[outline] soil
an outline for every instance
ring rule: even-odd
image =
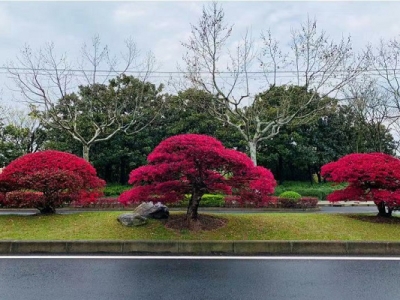
[[[227,219],[220,217],[213,216],[207,215],[199,215],[197,221],[190,221],[189,223],[184,214],[180,214],[178,215],[170,215],[168,219],[165,224],[165,227],[177,231],[185,230],[198,231],[208,231],[213,230],[224,227],[227,223]]]

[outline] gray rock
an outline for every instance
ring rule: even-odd
[[[142,216],[138,214],[132,213],[124,213],[117,218],[120,223],[125,226],[139,226],[147,224],[147,218]]]
[[[162,219],[167,219],[169,216],[169,211],[168,207],[163,204],[159,202],[155,204],[154,205],[152,201],[148,202],[144,202],[137,207],[134,211],[134,213],[142,216],[147,218]]]

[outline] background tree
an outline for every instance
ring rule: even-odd
[[[338,161],[329,163],[322,167],[321,174],[328,180],[336,182],[346,182],[350,184],[344,189],[335,191],[328,196],[328,200],[333,202],[353,200],[360,201],[374,201],[379,211],[378,216],[391,216],[393,209],[400,206],[400,160],[387,154],[379,153],[369,153],[367,154],[349,154],[339,159]]]
[[[19,207],[22,203],[23,205],[38,208],[41,213],[55,213],[55,209],[65,202],[78,201],[84,202],[91,201],[102,194],[102,189],[105,185],[104,181],[97,177],[95,169],[85,160],[74,155],[59,151],[49,150],[24,155],[10,163],[3,171],[0,175],[0,185],[9,187],[7,192],[20,191],[29,194],[33,192],[39,192],[43,196],[30,203],[26,203],[32,198],[26,197],[22,197],[19,203],[13,203]],[[7,196],[2,200],[7,200]]]
[[[321,106],[318,101],[318,94],[321,98],[336,93],[350,80],[359,74],[361,60],[356,60],[352,53],[350,39],[343,39],[338,43],[329,40],[325,32],[317,32],[316,22],[309,21],[301,26],[299,30],[292,30],[291,52],[285,54],[270,34],[264,35],[262,41],[263,45],[262,49],[254,49],[255,43],[247,32],[242,41],[235,44],[235,49],[229,49],[228,43],[233,27],[225,24],[225,18],[223,10],[215,2],[203,8],[203,13],[197,25],[192,25],[192,34],[188,42],[183,44],[187,50],[187,54],[184,58],[188,74],[188,79],[196,86],[214,95],[216,101],[212,102],[207,106],[214,117],[230,125],[242,135],[246,142],[253,162],[257,163],[256,153],[258,144],[278,134],[281,127],[296,118],[307,117],[314,112],[306,109],[309,105],[313,105],[317,111]],[[256,58],[266,79],[264,86],[277,86],[277,72],[286,71],[293,75],[294,81],[285,83],[289,85],[294,84],[305,89],[310,94],[306,97],[299,97],[295,103],[286,97],[282,97],[277,105],[273,108],[274,114],[264,113],[271,108],[258,104],[262,99],[251,83],[250,74],[255,71]],[[266,100],[262,103],[268,104]]]
[[[0,124],[0,166],[4,166],[8,164],[13,160],[24,154],[35,152],[42,149],[43,144],[46,139],[46,133],[40,124],[38,120],[28,115],[26,111],[5,106],[0,107],[2,117]]]
[[[380,86],[377,79],[374,79],[370,76],[365,74],[350,83],[345,90],[346,99],[349,106],[351,106],[354,113],[355,120],[360,124],[368,124],[368,126],[360,127],[361,131],[357,131],[357,140],[366,134],[370,137],[370,143],[374,143],[374,152],[385,152],[384,147],[385,136],[390,134],[393,125],[398,119],[398,113],[393,105],[393,99],[390,92]],[[368,132],[364,133],[367,128]],[[354,152],[361,152],[357,150]]]
[[[198,215],[198,207],[202,197],[206,193],[221,192],[227,194],[238,194],[243,198],[251,199],[256,202],[269,202],[268,194],[272,193],[276,182],[269,170],[261,167],[255,167],[251,160],[244,154],[238,151],[227,149],[216,139],[206,135],[184,134],[171,137],[161,142],[148,157],[148,165],[137,168],[130,173],[129,183],[133,185],[132,189],[123,193],[119,198],[122,203],[138,202],[151,200],[170,203],[182,200],[185,194],[191,194],[186,217],[189,223],[196,222]]]
[[[213,97],[203,91],[190,89],[181,91],[176,95],[165,95],[163,110],[157,118],[147,127],[140,132],[132,136],[128,136],[121,133],[116,134],[112,140],[103,143],[95,144],[92,149],[92,163],[96,168],[100,176],[108,182],[119,182],[123,184],[127,184],[129,172],[147,163],[146,158],[157,145],[163,140],[174,135],[189,133],[207,134],[220,140],[227,147],[245,151],[245,143],[238,133],[232,133],[227,126],[220,124],[208,115],[203,106],[204,104],[203,97]],[[149,118],[154,117],[150,115]]]
[[[107,46],[102,48],[99,37],[93,37],[91,51],[85,44],[82,48],[80,62],[77,66],[72,64],[65,55],[57,57],[53,43],[34,53],[27,45],[23,50],[15,63],[10,63],[7,70],[17,86],[17,90],[25,100],[35,116],[44,124],[50,127],[59,129],[68,133],[82,145],[84,159],[89,160],[89,148],[93,143],[107,140],[113,137],[118,131],[135,133],[139,131],[149,124],[142,124],[140,120],[143,106],[156,106],[160,104],[157,97],[162,87],[156,88],[147,82],[149,75],[155,66],[154,57],[150,54],[139,64],[134,64],[139,58],[139,53],[135,45],[131,40],[126,42],[127,53],[122,56],[124,63],[120,64],[116,57],[111,57]],[[132,67],[136,69],[135,71],[142,70],[140,79],[124,75]],[[110,80],[109,85],[104,85],[114,75],[119,75],[114,79]],[[154,93],[149,92],[151,88]],[[79,88],[78,93],[74,92]]]
[[[353,106],[343,105],[334,105],[322,115],[308,124],[298,124],[293,123],[286,125],[281,128],[280,134],[265,142],[265,147],[261,147],[259,151],[260,165],[267,167],[272,171],[276,179],[281,183],[286,180],[315,180],[314,175],[315,174],[319,183],[322,179],[320,172],[321,167],[328,162],[336,160],[345,155],[352,153],[376,152],[378,144],[383,152],[387,154],[394,155],[397,146],[392,135],[387,132],[387,128],[383,124],[381,128],[380,140],[376,141],[375,124],[359,118]]]

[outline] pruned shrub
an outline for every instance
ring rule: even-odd
[[[3,207],[10,208],[29,208],[33,207],[32,204],[35,205],[39,205],[44,202],[43,193],[39,192],[29,191],[13,191],[5,194],[4,199],[2,199],[2,203]]]
[[[76,201],[89,202],[100,196],[105,185],[104,181],[97,177],[96,172],[92,165],[83,159],[68,153],[51,150],[27,154],[11,162],[3,171],[0,175],[0,186],[5,187],[6,195],[3,205],[19,207],[29,207],[36,208],[42,213],[54,213],[56,208],[62,205],[66,202]],[[34,192],[41,193],[43,198],[40,202],[32,196]],[[7,202],[8,194],[10,194],[13,201]],[[29,193],[25,191],[29,189]]]
[[[286,191],[282,193],[279,196],[279,198],[291,199],[295,200],[299,200],[301,197],[302,196],[298,193],[293,191]]]
[[[299,193],[292,191],[286,191],[282,193],[281,193],[278,198],[279,198],[278,206],[284,208],[294,208],[297,206],[297,202],[300,200],[301,196]]]
[[[301,197],[297,203],[297,207],[302,209],[315,208],[317,207],[319,199],[315,197]]]
[[[321,175],[330,181],[339,183],[343,182],[347,182],[348,186],[342,190],[335,191],[328,196],[328,200],[332,202],[353,200],[360,201],[374,201],[379,211],[378,216],[391,216],[393,210],[400,207],[400,160],[392,156],[382,153],[370,153],[358,154],[345,155],[337,161],[329,163],[323,166],[321,170]]]

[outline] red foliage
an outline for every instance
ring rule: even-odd
[[[216,139],[210,136],[194,134],[184,134],[171,137],[160,143],[148,157],[148,165],[137,168],[130,173],[129,183],[133,185],[132,189],[121,194],[119,201],[124,204],[146,201],[158,201],[166,203],[171,203],[181,200],[185,194],[203,193],[219,193],[239,195],[242,201],[268,202],[268,194],[272,194],[276,183],[271,172],[264,168],[255,166],[249,157],[239,151],[227,149]]]
[[[25,155],[11,162],[3,171],[0,175],[0,186],[6,187],[8,191],[21,191],[26,194],[25,200],[20,199],[16,202],[14,200],[7,204],[16,203],[17,207],[26,206],[35,207],[39,209],[47,205],[54,207],[60,206],[63,202],[78,201],[90,201],[102,195],[101,190],[105,186],[105,182],[96,176],[96,171],[92,165],[83,159],[68,153],[51,150],[39,152]],[[29,190],[43,194],[43,200],[39,201],[33,200],[25,190]],[[8,202],[7,195],[4,201]]]
[[[396,207],[400,206],[400,170],[400,160],[387,154],[379,153],[370,153],[366,154],[350,154],[343,157],[337,161],[329,163],[323,166],[320,174],[328,180],[336,182],[348,182],[349,186],[345,189],[336,191],[328,196],[328,200],[332,202],[352,200],[364,201],[368,200],[372,200],[377,204],[384,202],[387,207]]]
[[[43,205],[44,201],[43,193],[39,192],[25,191],[14,191],[6,193],[6,194],[4,198],[1,202],[3,207],[14,208],[29,208]]]

